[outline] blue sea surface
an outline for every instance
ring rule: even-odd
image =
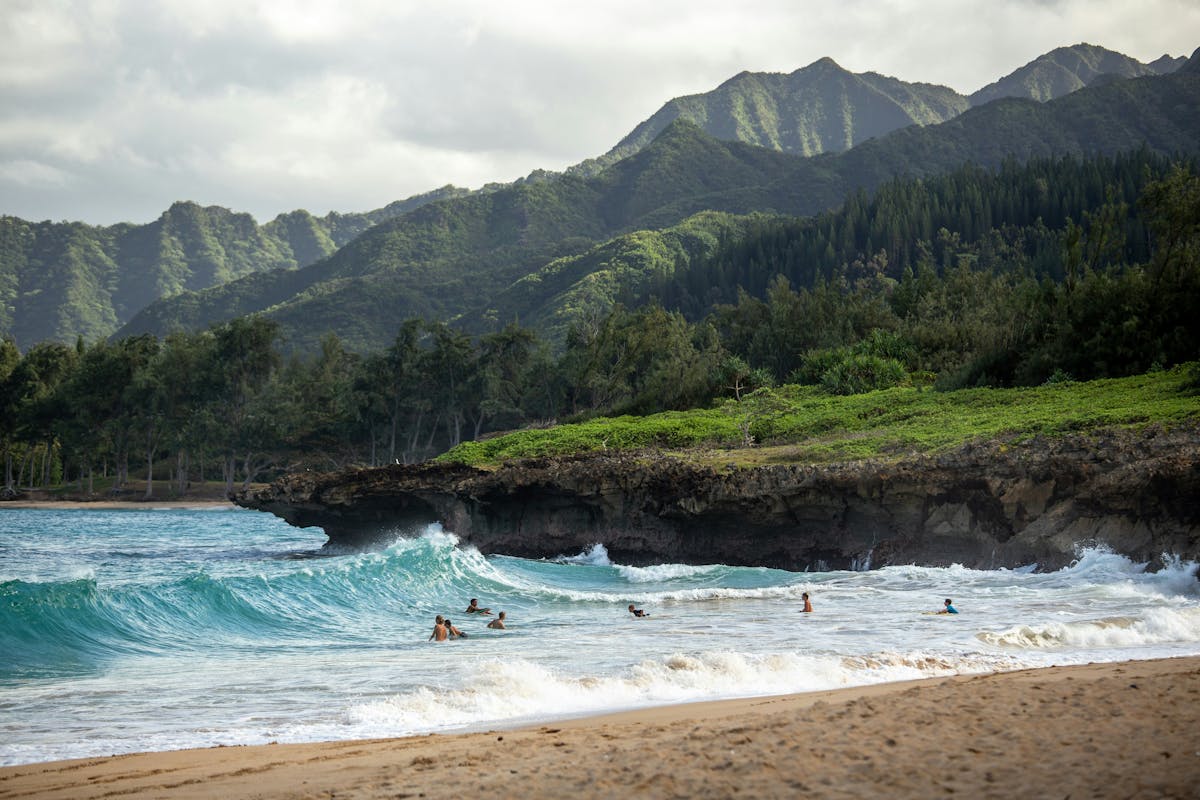
[[[860,572],[801,573],[720,565],[632,567],[611,563],[602,545],[552,561],[483,556],[438,527],[369,552],[328,551],[321,530],[292,528],[270,515],[240,510],[74,510],[0,509],[0,764],[202,746],[351,739],[510,726],[584,714],[689,701],[799,692],[931,676],[1075,663],[1200,654],[1200,592],[1196,564],[1175,562],[1157,573],[1103,550],[1083,550],[1074,566],[1054,572],[899,566]],[[448,615],[469,637],[444,643],[428,642],[435,614]],[[471,597],[508,616],[508,630],[487,629],[487,618],[463,613]],[[951,596],[960,615],[931,615]],[[811,594],[815,613],[801,613],[803,591]],[[636,620],[625,609],[633,602],[651,616]]]

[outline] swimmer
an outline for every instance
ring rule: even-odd
[[[636,617],[645,617],[650,615],[643,610],[635,608],[635,604],[630,604],[628,607],[629,612]]]
[[[806,592],[802,594],[804,606],[802,610],[804,612],[810,612],[814,611],[809,598],[809,594]]]
[[[506,629],[504,622],[506,618],[506,612],[500,610],[498,617],[487,624],[487,628],[492,629]]]
[[[951,598],[946,598],[944,601],[944,607],[942,611],[936,612],[942,614],[956,614],[960,613],[953,607]]]
[[[468,638],[466,633],[463,632],[452,624],[451,620],[447,618],[444,622],[447,633],[451,639],[458,638]]]
[[[490,608],[482,608],[478,607],[478,599],[472,598],[468,606],[465,610],[465,613],[481,613],[487,615],[491,615]]]
[[[429,640],[435,640],[439,642],[446,641],[448,637],[448,632],[443,615],[437,615],[435,622],[435,626]]]

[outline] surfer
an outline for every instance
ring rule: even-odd
[[[451,620],[447,618],[444,622],[445,627],[450,639],[459,638],[468,638],[466,633],[463,632],[452,624]]]
[[[960,613],[953,607],[951,598],[946,598],[944,601],[944,609],[937,613],[946,614],[956,614]]]
[[[813,610],[809,597],[809,595],[806,591],[802,596],[804,606],[802,610],[804,612],[812,612]]]
[[[479,613],[487,615],[492,615],[489,607],[482,608],[478,607],[478,601],[476,598],[472,598],[467,608],[465,609],[465,613]]]
[[[635,608],[635,604],[630,604],[628,607],[629,612],[636,617],[646,617],[650,615],[642,609]]]
[[[506,612],[500,611],[497,618],[492,620],[487,624],[487,628],[492,629],[505,629],[506,627],[504,623],[506,616]]]
[[[435,640],[439,642],[446,641],[448,637],[448,632],[445,621],[442,615],[437,615],[435,622],[435,626],[429,640]]]

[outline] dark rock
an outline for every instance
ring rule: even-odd
[[[940,455],[816,465],[803,464],[717,470],[653,452],[605,453],[514,462],[492,471],[439,463],[292,475],[234,498],[242,506],[271,512],[298,526],[322,526],[333,543],[356,544],[437,521],[482,552],[535,558],[577,553],[599,542],[619,564],[711,563],[766,566],[792,570],[861,568],[906,563],[994,568],[1038,563],[1042,569],[1059,568],[1074,559],[1078,545],[1104,545],[1137,561],[1158,562],[1166,555],[1200,560],[1200,430],[1193,424],[1170,429],[1112,430],[1084,435],[973,443]]]

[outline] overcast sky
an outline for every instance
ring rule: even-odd
[[[702,0],[488,0],[256,2],[249,0],[0,0],[0,213],[31,219],[150,222],[177,199],[247,211],[263,223],[284,210],[363,211],[450,183],[471,188],[493,181],[509,181],[538,168],[558,169],[603,152],[672,97],[706,91],[742,70],[790,72],[827,55],[854,72],[876,71],[910,81],[939,82],[967,94],[1056,47],[1088,41],[1148,62],[1165,53],[1188,56],[1200,43],[1200,3],[1195,0],[987,0],[725,0],[719,3]]]

